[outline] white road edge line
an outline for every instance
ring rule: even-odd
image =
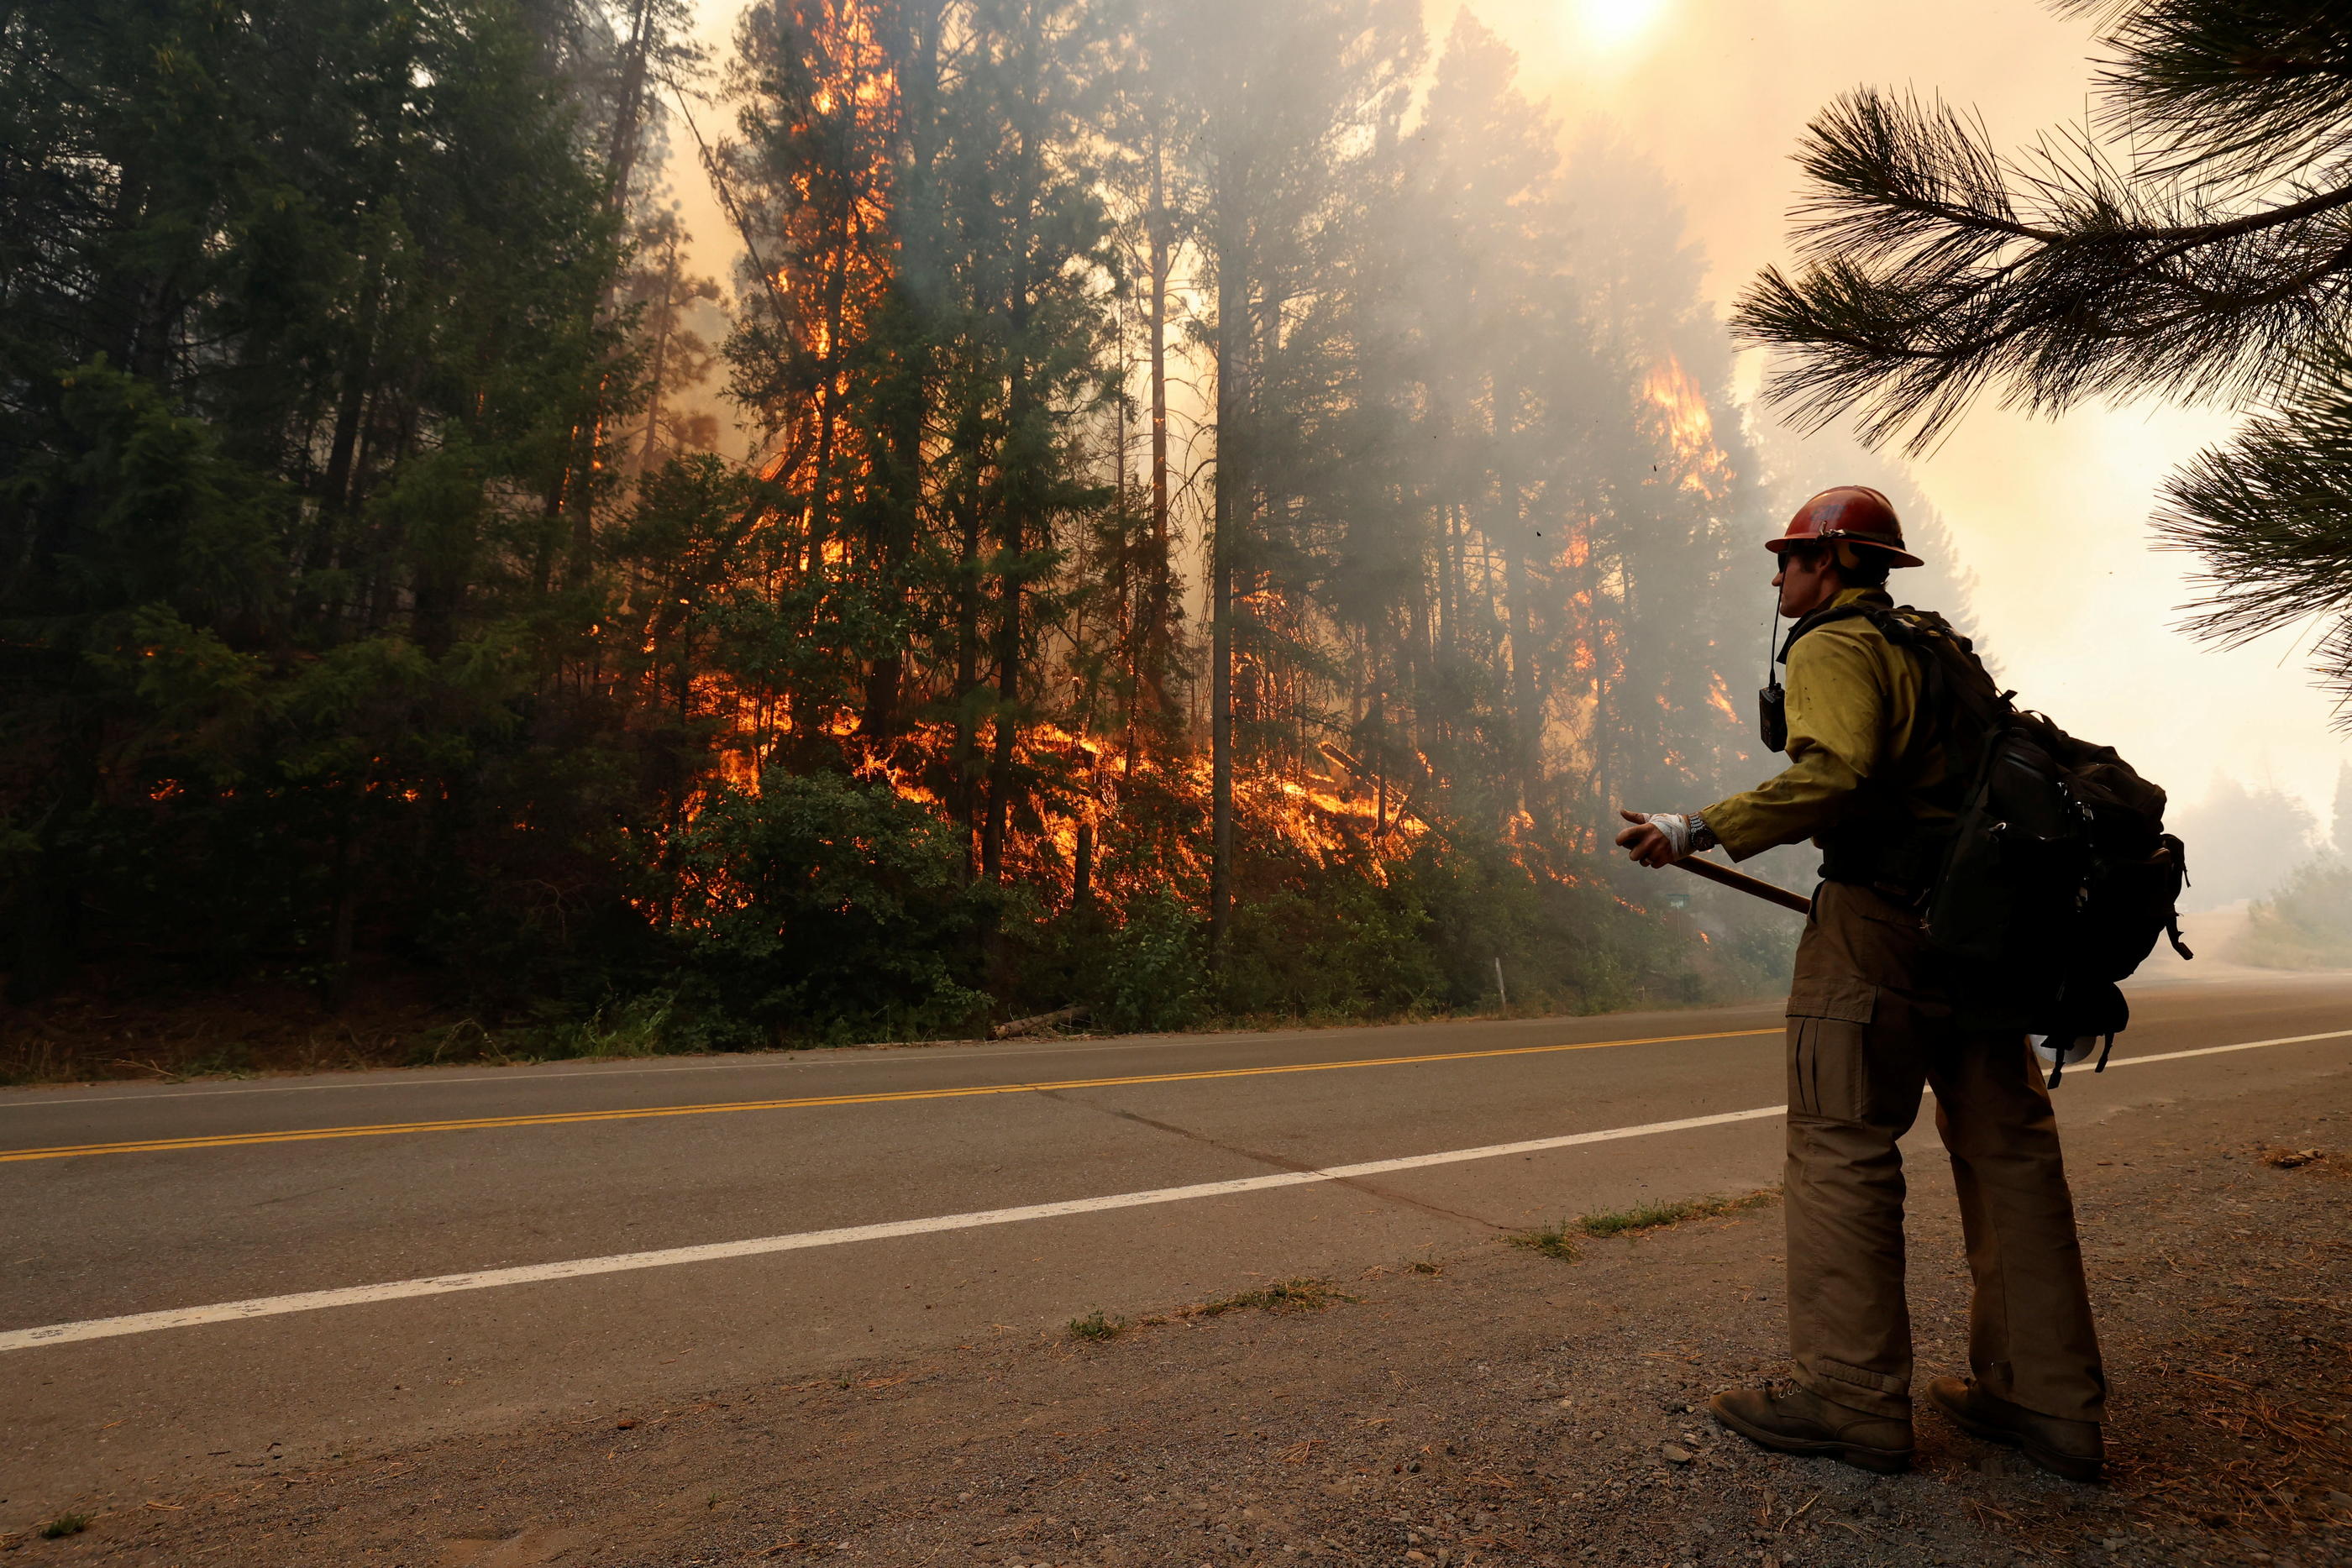
[[[2112,1058],[2107,1064],[2108,1070],[2127,1065],[2157,1062],[2277,1046],[2352,1038],[2352,1029],[2169,1052]]]
[[[0,1333],[0,1352],[280,1314],[866,1241],[1241,1194],[1754,1121],[1784,1113],[1783,1104],[1710,1115],[1322,1168],[963,1214],[426,1278],[64,1323]],[[2111,1060],[2109,1069],[2279,1046],[2352,1038],[2347,1030]]]
[[[1785,1106],[1772,1106],[1534,1140],[1215,1182],[992,1210],[351,1287],[29,1328],[0,1333],[0,1352],[271,1315],[766,1254],[1255,1192],[1731,1124],[1780,1115]]]

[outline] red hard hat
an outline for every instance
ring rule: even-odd
[[[1766,548],[1777,555],[1790,545],[1805,543],[1849,544],[1878,549],[1892,557],[1895,567],[1919,567],[1923,561],[1906,550],[1896,512],[1883,493],[1864,486],[1836,486],[1815,495],[1801,507],[1782,537],[1768,542]]]

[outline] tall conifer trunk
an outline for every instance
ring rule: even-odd
[[[1504,549],[1509,655],[1508,671],[1514,721],[1512,765],[1518,804],[1529,812],[1539,831],[1547,825],[1539,806],[1543,721],[1530,574],[1527,559],[1523,494],[1516,482],[1507,477],[1502,482],[1501,538]]]
[[[896,628],[907,610],[910,565],[922,519],[923,434],[933,393],[936,308],[940,286],[934,179],[940,138],[938,52],[943,0],[909,0],[892,13],[900,29],[892,41],[898,88],[899,164],[891,204],[901,253],[892,287],[902,336],[893,367],[895,382],[886,416],[869,536],[885,625]],[[908,657],[906,640],[894,633],[867,666],[859,729],[869,744],[886,741],[898,732]]]
[[[606,380],[601,371],[591,379],[583,392],[589,404],[581,422],[573,427],[569,452],[569,474],[560,492],[560,503],[570,514],[571,523],[566,585],[575,589],[584,585],[593,570],[595,487],[591,481],[603,446]],[[625,215],[639,143],[649,52],[653,43],[651,0],[637,0],[618,86],[605,164],[606,204],[614,215]],[[608,281],[606,304],[609,310],[620,283],[617,272]]]
[[[1037,150],[1025,131],[1016,138],[1011,282],[1007,304],[1012,345],[1008,375],[1004,498],[1000,516],[1000,595],[995,652],[997,696],[982,849],[983,881],[1001,879],[1011,805],[1020,694],[1024,575],[1022,558],[1031,540],[1045,480],[1035,466],[1047,460],[1027,427],[1037,410],[1030,330],[1034,308],[1031,250],[1037,203]]]
[[[1233,666],[1234,567],[1245,521],[1248,496],[1245,424],[1248,418],[1247,356],[1253,335],[1239,193],[1229,164],[1221,159],[1215,207],[1221,218],[1217,287],[1218,309],[1214,338],[1217,438],[1211,569],[1212,667],[1211,691],[1213,841],[1210,937],[1212,953],[1222,962],[1229,932],[1233,894],[1234,799]]]
[[[1164,714],[1167,703],[1165,687],[1172,634],[1171,622],[1170,501],[1166,346],[1166,314],[1170,261],[1169,214],[1165,203],[1163,151],[1156,123],[1150,139],[1150,192],[1149,307],[1150,424],[1151,547],[1149,606],[1146,630],[1147,674],[1145,682],[1155,716]]]
[[[657,444],[668,349],[676,319],[675,300],[678,272],[678,244],[676,230],[671,231],[666,251],[661,297],[656,317],[656,335],[648,377],[648,397],[646,417],[638,456],[638,471],[641,476],[653,465]]]
[[[972,708],[979,687],[982,520],[976,472],[970,476],[957,506],[958,572],[957,576],[956,712],[952,778],[955,807],[963,833],[968,875],[977,875],[981,789],[977,727]],[[979,461],[975,453],[966,459],[975,471]]]

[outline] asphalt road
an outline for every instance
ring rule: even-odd
[[[855,1360],[1056,1326],[1094,1309],[1129,1315],[1297,1275],[1341,1274],[1474,1245],[1538,1221],[1645,1200],[1750,1189],[1777,1179],[1782,1073],[1777,1007],[1642,1015],[338,1075],[254,1082],[0,1091],[0,1530],[89,1500],[110,1503],[457,1433],[502,1431],[549,1415],[652,1408],[735,1385],[817,1377]],[[2340,1104],[2352,1080],[2352,977],[2241,977],[2142,988],[2117,1061],[2314,1034],[2336,1037],[2070,1075],[2058,1098],[2071,1136],[2097,1149],[2126,1139],[2132,1109],[2293,1084]],[[173,1325],[181,1310],[258,1301],[267,1314]],[[520,1281],[455,1280],[486,1270],[519,1270]]]

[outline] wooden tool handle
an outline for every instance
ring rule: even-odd
[[[1697,856],[1690,856],[1670,863],[1684,871],[1801,914],[1810,914],[1812,901],[1808,897]]]

